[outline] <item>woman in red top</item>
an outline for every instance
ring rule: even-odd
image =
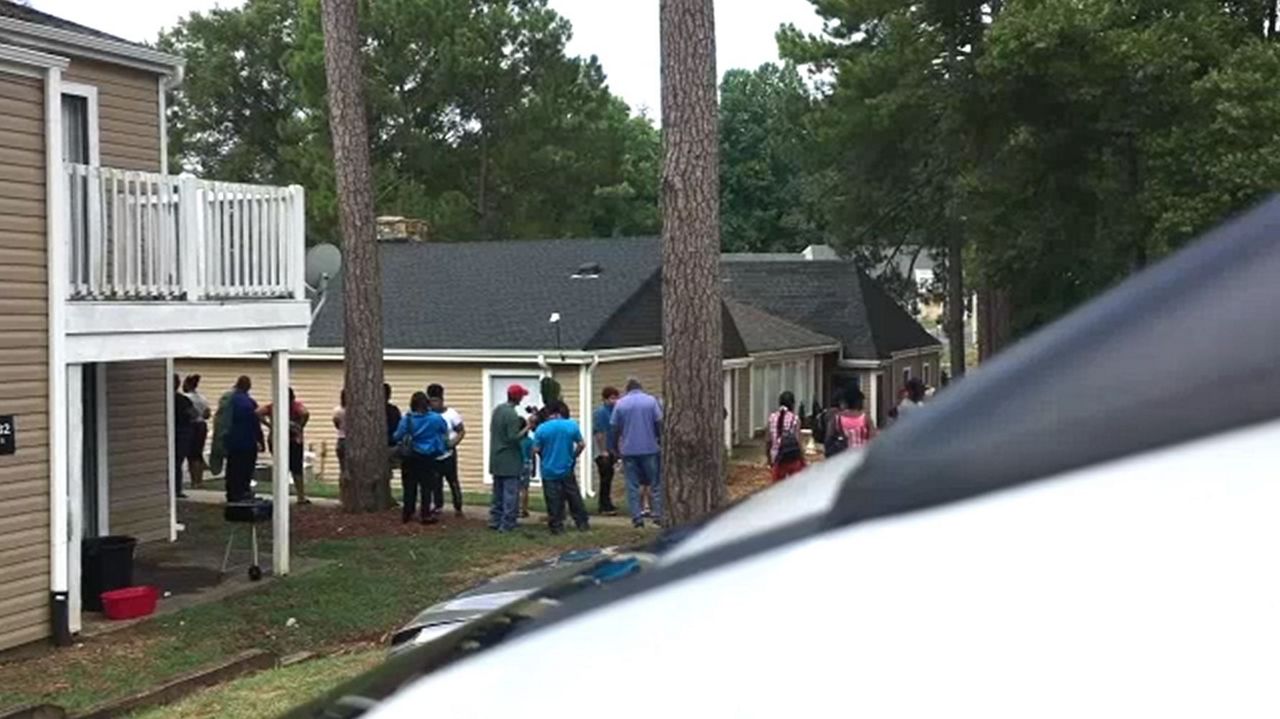
[[[290,405],[289,412],[289,470],[294,482],[298,504],[311,504],[305,493],[304,474],[304,429],[310,417],[309,412],[303,403],[297,399],[292,386],[288,391]],[[258,413],[264,423],[270,426],[274,408],[271,402],[259,408]]]
[[[772,481],[778,482],[804,469],[806,465],[803,447],[800,439],[801,421],[795,410],[795,399],[792,392],[784,391],[779,398],[779,409],[769,415],[766,445],[769,463],[772,469]]]

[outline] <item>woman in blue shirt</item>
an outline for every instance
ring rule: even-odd
[[[410,412],[403,415],[392,437],[393,444],[398,445],[408,437],[413,449],[408,456],[402,457],[402,470],[403,500],[402,521],[407,523],[412,519],[418,495],[421,489],[421,522],[426,525],[438,522],[438,516],[432,512],[430,499],[433,488],[442,490],[438,458],[445,452],[449,427],[442,415],[431,411],[428,399],[424,392],[415,392],[411,399]]]

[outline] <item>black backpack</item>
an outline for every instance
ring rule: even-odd
[[[848,449],[848,439],[844,432],[839,429],[839,414],[833,411],[828,411],[824,416],[824,453],[826,457],[832,457]]]
[[[778,442],[776,457],[776,463],[794,462],[803,458],[803,450],[796,432],[784,433],[783,428],[787,412],[783,410],[779,414],[777,430]]]

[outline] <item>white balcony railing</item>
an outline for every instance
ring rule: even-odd
[[[157,301],[220,301],[246,299],[304,298],[304,199],[301,187],[279,187],[205,181],[187,175],[175,176],[66,163],[63,170],[70,210],[70,299],[84,301],[148,300]]]

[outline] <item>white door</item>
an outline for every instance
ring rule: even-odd
[[[507,401],[507,389],[513,385],[520,385],[530,393],[525,397],[517,408],[518,414],[522,417],[528,417],[531,412],[540,409],[543,405],[540,389],[541,375],[536,373],[502,372],[486,373],[485,396],[487,404],[484,420],[484,483],[493,483],[489,465],[490,442],[492,435],[490,424],[493,410]]]

